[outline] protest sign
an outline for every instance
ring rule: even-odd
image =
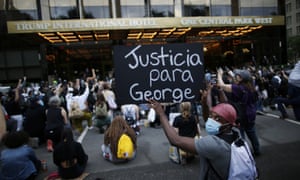
[[[191,101],[199,99],[199,91],[203,86],[204,69],[203,48],[202,44],[198,43],[186,44],[187,43],[178,44],[143,45],[131,46],[115,46],[113,52],[115,72],[116,92],[118,104],[124,104],[133,103],[137,104],[146,102],[146,100],[152,98],[160,102],[172,102],[176,103],[184,101]]]

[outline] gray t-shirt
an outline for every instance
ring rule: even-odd
[[[200,180],[204,180],[207,173],[208,173],[208,180],[215,179],[211,170],[208,172],[208,168],[209,166],[208,161],[209,159],[211,165],[213,166],[215,170],[222,178],[223,179],[227,179],[229,171],[230,162],[231,154],[231,148],[230,144],[229,144],[222,139],[216,136],[208,135],[206,136],[195,140],[195,146],[197,151],[200,158]]]

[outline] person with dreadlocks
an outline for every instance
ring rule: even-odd
[[[125,162],[129,160],[131,160],[135,158],[137,145],[136,146],[137,141],[135,132],[127,123],[123,117],[124,116],[118,115],[113,120],[110,126],[106,131],[104,135],[104,143],[101,147],[103,158],[114,163]]]
[[[69,127],[64,127],[61,138],[61,140],[57,146],[55,146],[53,153],[53,160],[54,164],[58,167],[58,173],[61,178],[66,179],[71,179],[79,177],[82,175],[86,167],[88,160],[88,156],[85,152],[81,144],[75,141],[74,142],[72,129]]]

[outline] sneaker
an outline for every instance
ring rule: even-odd
[[[280,118],[281,119],[285,119],[290,117],[286,114],[285,115],[281,115]]]
[[[262,111],[258,110],[257,109],[256,114],[260,115],[264,115],[265,113]]]
[[[52,140],[49,140],[48,138],[47,143],[47,151],[49,152],[53,152],[53,144]]]

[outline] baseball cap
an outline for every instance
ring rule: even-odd
[[[234,69],[234,74],[237,75],[238,75],[245,81],[250,81],[252,77],[249,71],[248,70],[236,69],[235,71]]]
[[[211,111],[214,112],[220,116],[225,120],[231,124],[235,124],[235,123],[237,116],[236,110],[235,110],[233,106],[227,103],[221,103],[217,105],[213,107],[212,107]]]

